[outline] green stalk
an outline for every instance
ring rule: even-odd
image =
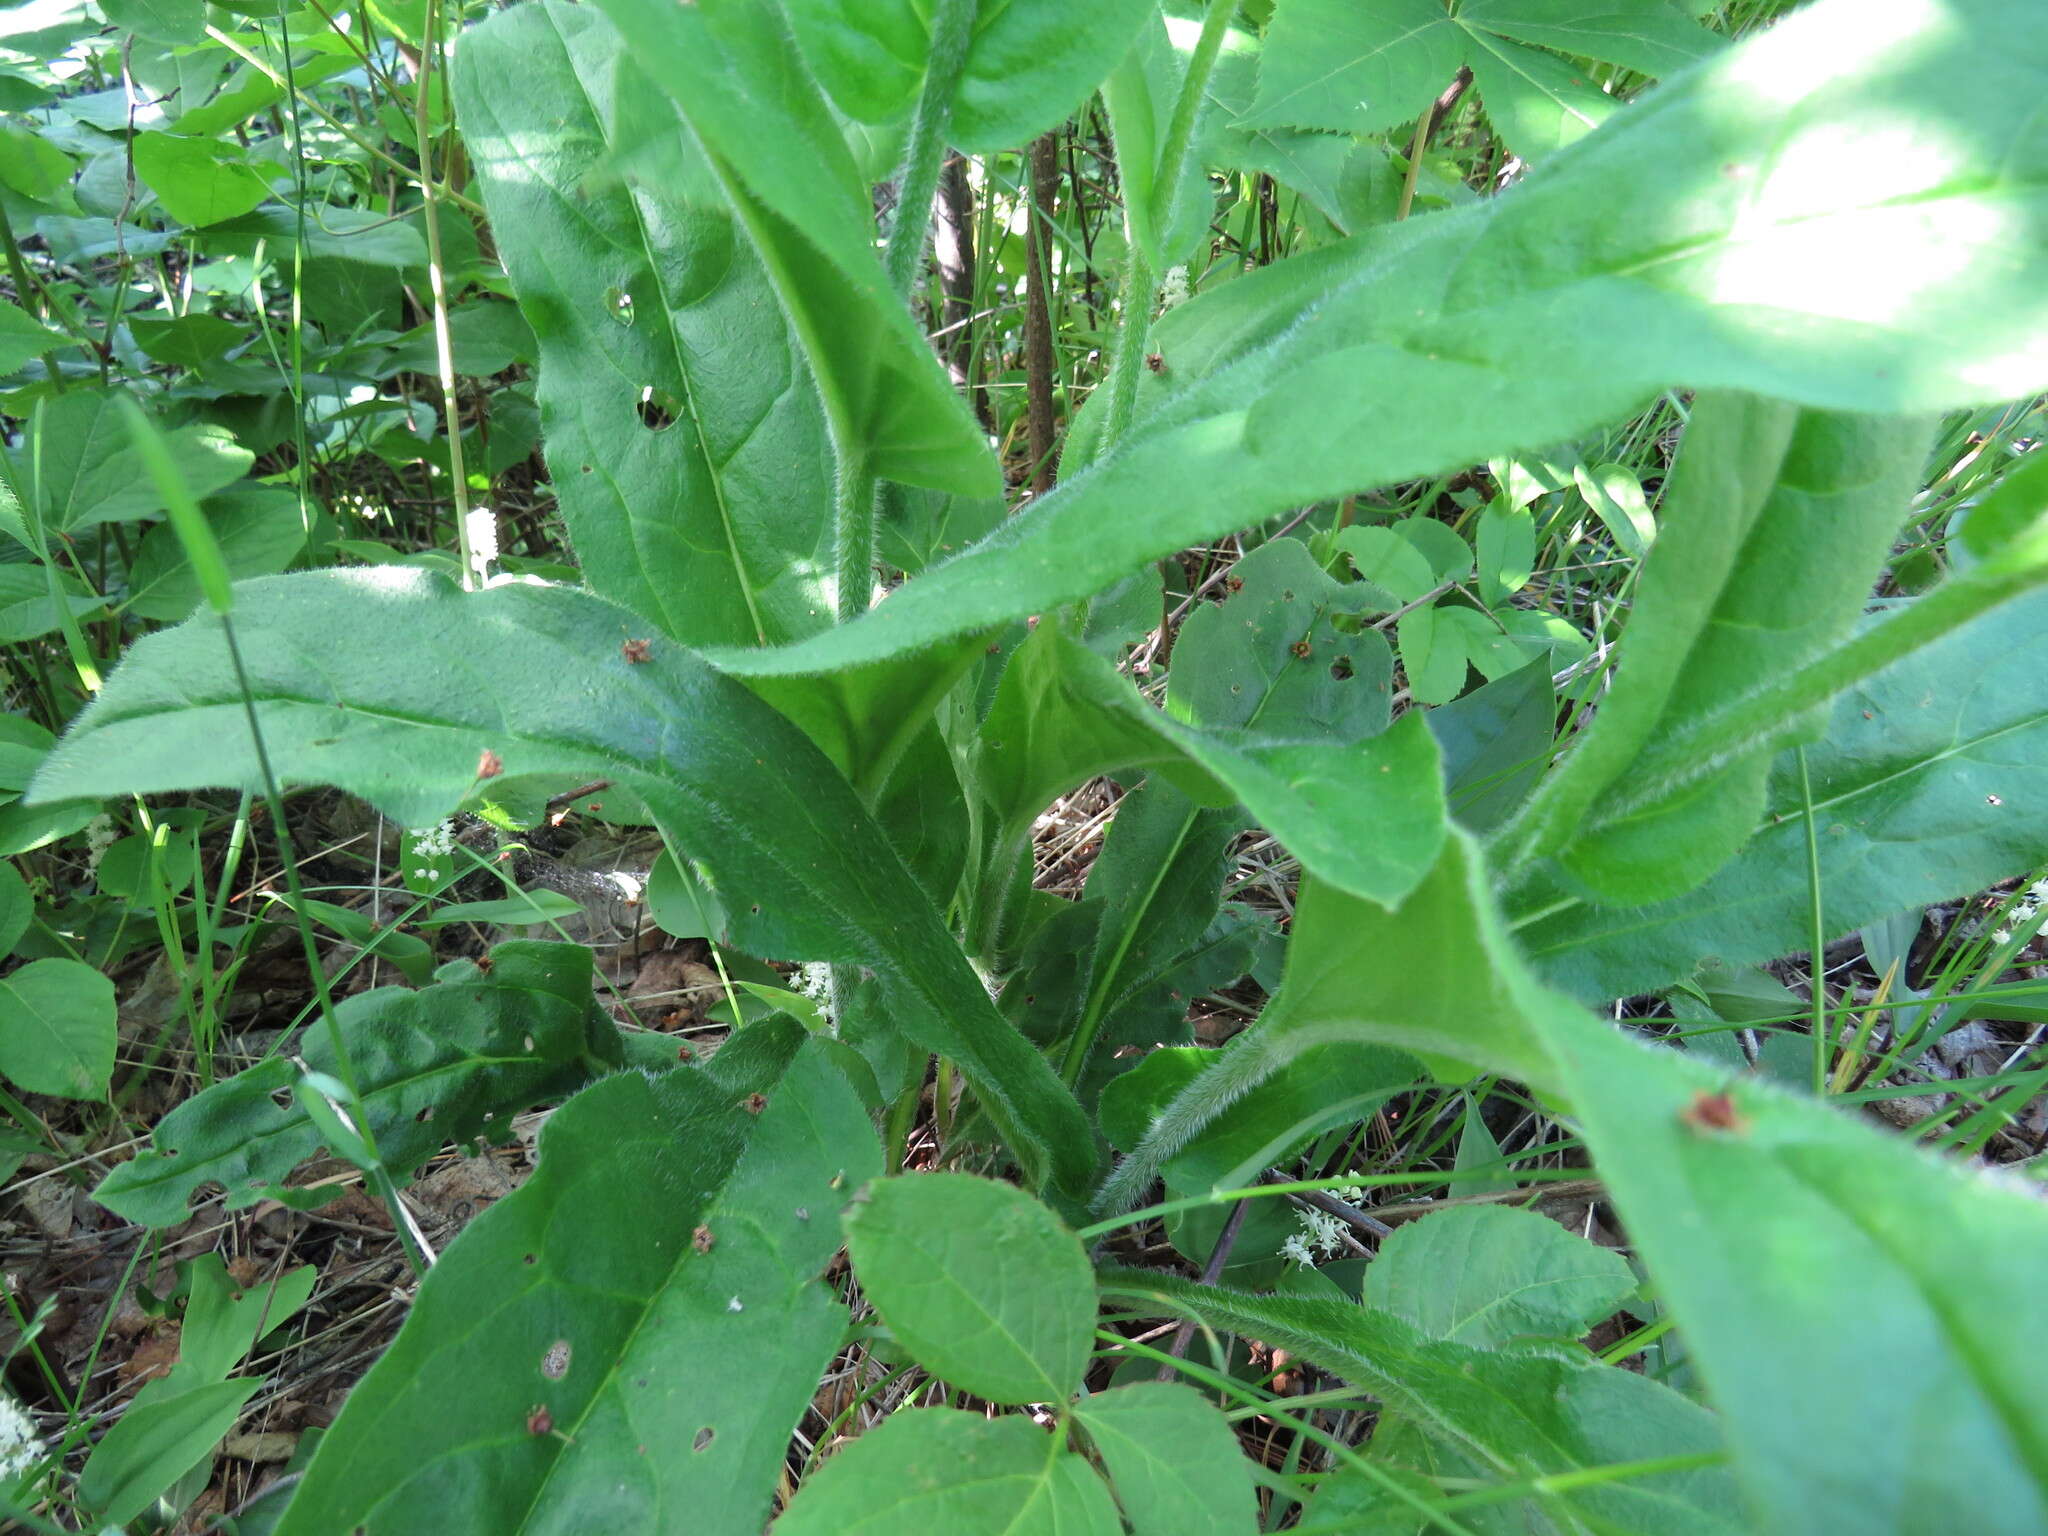
[[[1134,232],[1126,204],[1126,227],[1129,256],[1109,383],[1111,393],[1097,457],[1106,456],[1125,432],[1134,413],[1138,379],[1146,353],[1158,275]],[[1209,0],[1201,33],[1190,59],[1151,184],[1159,205],[1155,227],[1167,224],[1192,140],[1199,109],[1235,7],[1235,0]]]
[[[876,480],[865,445],[840,444],[835,505],[836,616],[839,623],[848,623],[866,613],[871,603],[874,575],[876,540]]]
[[[1828,1021],[1824,958],[1825,937],[1824,908],[1814,806],[1805,748],[1794,748],[1802,792],[1807,860],[1811,957],[1810,963],[1811,1049],[1812,1087],[1817,1098],[1826,1095],[1831,1027]]]
[[[453,486],[453,504],[463,590],[473,590],[478,581],[470,543],[468,491],[453,364],[443,252],[438,217],[438,192],[431,173],[431,85],[440,41],[437,25],[441,15],[438,0],[429,0],[419,61],[415,76],[415,130],[423,215],[429,250],[429,272],[437,362]]]
[[[885,266],[892,291],[906,299],[916,279],[928,231],[952,105],[973,33],[978,0],[937,0],[933,13],[930,59],[910,127],[895,216],[885,250]]]
[[[8,270],[14,284],[18,302],[26,312],[33,289],[4,201],[0,199],[0,246],[4,251]],[[55,390],[61,394],[65,386],[53,353],[63,342],[53,338],[51,348],[41,355]]]

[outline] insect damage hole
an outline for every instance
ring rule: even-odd
[[[615,286],[608,289],[605,295],[606,311],[611,318],[622,326],[631,327],[635,320],[634,301],[631,294]]]
[[[1330,674],[1334,680],[1350,680],[1355,674],[1351,659],[1348,655],[1340,655],[1331,663]]]
[[[572,1355],[572,1348],[568,1340],[560,1339],[550,1345],[544,1354],[541,1364],[541,1374],[551,1380],[560,1380],[568,1373]]]
[[[701,1452],[708,1448],[715,1438],[714,1430],[708,1426],[699,1429],[692,1442],[693,1451]]]
[[[680,403],[673,395],[649,385],[644,387],[637,403],[636,410],[642,425],[652,431],[661,432],[672,426],[680,413]]]

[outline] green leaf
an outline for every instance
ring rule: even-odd
[[[550,1],[500,13],[464,36],[457,106],[509,271],[541,349],[538,392],[549,466],[580,567],[592,588],[657,622],[661,630],[689,643],[782,641],[822,628],[832,611],[817,582],[830,527],[832,468],[821,406],[760,261],[716,191],[671,101],[641,77],[617,31],[599,10]],[[614,163],[653,144],[679,160],[675,167]]]
[[[1165,17],[1154,9],[1137,31],[1137,37],[1103,86],[1102,97],[1110,119],[1129,232],[1157,273],[1188,259],[1207,231],[1214,202],[1199,158],[1188,154],[1173,185],[1161,183],[1161,161],[1188,64],[1187,49],[1175,46]]]
[[[1637,1279],[1619,1253],[1598,1246],[1534,1212],[1495,1206],[1450,1209],[1400,1227],[1382,1245],[1366,1272],[1364,1302],[1408,1321],[1424,1334],[1488,1349],[1525,1336],[1578,1338],[1637,1289]]]
[[[1443,756],[1449,809],[1466,828],[1483,833],[1506,819],[1536,782],[1549,759],[1558,709],[1548,661],[1538,660],[1427,713],[1426,720]]]
[[[809,357],[841,460],[860,460],[882,478],[968,495],[998,494],[1001,483],[980,426],[955,391],[908,310],[891,291],[875,249],[870,197],[828,106],[785,33],[779,13],[744,0],[705,0],[691,8],[658,0],[603,0],[603,8],[633,44],[650,77],[672,94],[760,255]]]
[[[255,486],[235,487],[208,499],[207,520],[233,580],[275,574],[290,566],[304,548],[309,533],[301,519],[298,497],[287,489]],[[168,523],[151,528],[142,541],[130,570],[127,610],[144,618],[173,622],[190,616],[202,600],[201,587],[175,531]]]
[[[0,863],[0,955],[10,954],[27,931],[34,915],[34,903],[28,886],[12,863]]]
[[[1041,1058],[1001,1018],[940,917],[847,785],[800,732],[746,689],[675,643],[656,642],[645,664],[622,657],[620,636],[647,632],[641,620],[584,592],[512,583],[465,595],[441,577],[401,566],[269,578],[237,587],[236,628],[273,767],[285,782],[331,782],[374,801],[401,826],[431,825],[475,790],[482,753],[496,753],[507,776],[556,774],[611,778],[639,794],[675,845],[710,873],[732,923],[722,939],[749,953],[869,965],[889,997],[892,1027],[959,1064],[1025,1164],[1076,1194],[1088,1183],[1094,1156],[1078,1106]],[[152,790],[255,782],[240,688],[210,617],[138,642],[40,774],[32,792],[46,798]],[[371,632],[405,667],[330,667],[334,634]]]
[[[582,912],[582,903],[564,893],[543,888],[506,898],[458,903],[443,907],[416,921],[415,926],[427,930],[459,923],[493,924],[531,926],[556,923]]]
[[[226,157],[214,140],[145,131],[133,140],[133,157],[137,176],[155,192],[163,209],[181,224],[196,227],[212,225],[244,215],[271,196],[268,181],[245,161]]]
[[[65,574],[58,579],[59,600],[51,597],[49,572],[43,565],[30,563],[0,565],[0,643],[14,643],[43,636],[61,627],[60,602],[78,619],[106,608],[106,599],[84,592],[76,580]]]
[[[1361,737],[1349,733],[1384,720],[1386,697],[1372,686],[1377,641],[1339,637],[1339,656],[1354,669],[1347,678],[1313,654],[1313,640],[1289,641],[1287,635],[1312,635],[1322,613],[1304,603],[1291,624],[1259,625],[1258,650],[1290,653],[1294,644],[1309,644],[1311,656],[1292,657],[1294,690],[1279,675],[1221,683],[1235,716],[1213,726],[1185,723],[1213,690],[1162,711],[1145,702],[1111,664],[1048,620],[1040,624],[1006,669],[983,725],[971,780],[994,808],[1011,844],[1026,836],[1032,820],[1054,797],[1096,773],[1158,764],[1180,787],[1211,804],[1238,801],[1306,864],[1346,888],[1379,900],[1398,900],[1431,861],[1445,824],[1433,742],[1419,718]],[[1277,694],[1286,702],[1264,715],[1258,705]]]
[[[1259,1529],[1256,1497],[1237,1438],[1214,1405],[1183,1384],[1154,1382],[1133,1384],[1082,1398],[1075,1406],[1074,1419],[1087,1433],[1101,1456],[1135,1536],[1250,1536]]]
[[[23,1090],[75,1099],[104,1097],[115,1065],[117,1025],[113,982],[93,968],[71,958],[38,959],[0,978],[0,1073]]]
[[[0,122],[0,184],[28,198],[40,199],[49,197],[69,181],[75,169],[72,159],[61,149],[31,129],[7,122]]]
[[[144,1514],[162,1493],[209,1456],[240,1416],[244,1405],[264,1384],[261,1378],[242,1378],[176,1391],[163,1381],[148,1383],[92,1452],[79,1476],[78,1498],[107,1522],[117,1527]]]
[[[1089,1267],[1079,1242],[1046,1207],[1014,1187],[963,1174],[935,1173],[886,1179],[873,1186],[845,1217],[848,1250],[864,1293],[905,1348],[932,1373],[977,1396],[1000,1404],[1065,1403],[1080,1384],[1093,1340],[1095,1297]]]
[[[1770,723],[1733,756],[1676,789],[1649,770],[1650,755],[1755,691],[1758,676],[1797,672],[1851,630],[1889,550],[1924,461],[1924,433],[1904,421],[1813,412],[1744,397],[1714,395],[1697,399],[1673,475],[1664,533],[1642,570],[1637,599],[1612,686],[1593,726],[1500,838],[1509,872],[1551,853],[1597,899],[1632,905],[1664,899],[1702,882],[1739,847],[1755,823],[1772,754],[1794,734],[1813,734],[1806,713]],[[1800,600],[1787,603],[1782,581],[1795,572]]]
[[[1204,1109],[1257,1081],[1262,1067],[1286,1058],[1287,1029],[1306,1011],[1288,992],[1316,991],[1351,970],[1354,998],[1329,1030],[1454,1055],[1472,1065],[1505,1071],[1570,1102],[1602,1177],[1724,1420],[1744,1483],[1767,1524],[1790,1529],[1889,1532],[1912,1522],[1928,1487],[1943,1489],[1944,1519],[1970,1530],[2027,1531],[2048,1514],[2048,1386],[2030,1366],[2048,1339],[2023,1302],[2048,1254],[2048,1212],[2029,1195],[1965,1174],[1830,1108],[1753,1080],[1732,1088],[1719,1067],[1636,1042],[1535,984],[1504,935],[1469,840],[1454,831],[1440,872],[1396,914],[1303,891],[1283,990],[1267,1010],[1283,1032],[1266,1047],[1264,1022],[1175,1100],[1107,1193],[1136,1192],[1149,1170],[1214,1116]],[[1439,964],[1426,967],[1439,979],[1405,1008],[1382,1007],[1365,989],[1375,956],[1453,942],[1464,966],[1488,977],[1490,1013],[1463,1005],[1460,976]],[[1855,1435],[1873,1435],[1897,1449],[1880,1464],[1846,1468],[1837,1451]],[[1725,1092],[1733,1099],[1725,1130],[1699,1121],[1698,1101]],[[1866,1325],[1850,1333],[1829,1325],[1845,1295],[1857,1295]],[[1339,950],[1350,957],[1325,969],[1312,963]]]
[[[1070,116],[1117,61],[1151,8],[1148,0],[1041,0],[1031,4],[981,4],[977,10],[972,38],[948,119],[948,141],[965,153],[985,153],[1017,146]],[[784,11],[809,64],[833,102],[857,122],[884,123],[908,114],[922,81],[931,46],[929,8],[906,0],[785,0]]]
[[[129,439],[118,391],[74,388],[55,398],[39,402],[24,441],[13,452],[11,471],[26,505],[49,532],[72,532],[101,523],[133,520],[161,510],[164,503]],[[175,428],[165,433],[173,462],[195,496],[209,496],[242,477],[254,458],[220,427],[193,425]],[[0,527],[33,549],[34,542],[16,516],[0,517]]]
[[[2048,699],[2043,699],[2035,663],[2048,645],[2048,596],[2034,596],[2007,605],[1904,659],[1844,694],[1833,708],[1825,737],[1806,750],[1821,858],[1822,908],[1830,935],[1853,930],[1894,912],[1962,896],[2048,860]],[[1540,879],[1513,898],[1519,939],[1543,978],[1584,1000],[1604,1000],[1662,986],[1689,973],[1703,954],[1734,962],[1767,960],[1811,945],[1805,806],[1796,759],[1786,753],[1775,762],[1764,802],[1742,851],[1706,884],[1675,899],[1635,908],[1598,907]]]
[[[308,1303],[319,1277],[318,1269],[308,1264],[278,1275],[273,1283],[244,1286],[230,1275],[218,1253],[195,1258],[188,1272],[190,1296],[179,1335],[179,1360],[167,1379],[180,1388],[226,1380],[233,1368],[266,1336],[299,1312]]]
[[[166,46],[197,45],[205,40],[206,18],[204,0],[104,0],[102,8],[112,25],[130,30],[140,37]]]
[[[1364,9],[1330,0],[1278,0],[1262,61],[1259,94],[1248,119],[1255,126],[1283,125],[1350,133],[1375,133],[1414,118],[1447,86],[1461,64],[1469,64],[1494,126],[1517,153],[1531,159],[1582,135],[1620,105],[1543,47],[1618,63],[1657,78],[1712,54],[1723,44],[1714,34],[1682,17],[1663,0],[1473,0],[1448,15],[1429,0],[1385,0]]]
[[[34,358],[58,348],[72,345],[70,338],[41,324],[13,303],[0,302],[0,375],[13,372]]]
[[[461,961],[436,985],[416,991],[389,986],[346,998],[335,1010],[382,1164],[402,1180],[444,1146],[504,1130],[512,1115],[534,1104],[562,1097],[621,1059],[615,1031],[592,1001],[590,951],[577,945],[512,940],[494,947],[488,972]],[[201,1091],[162,1117],[151,1149],[114,1168],[94,1193],[96,1200],[127,1220],[161,1228],[185,1219],[193,1192],[214,1181],[224,1186],[226,1209],[240,1209],[268,1197],[303,1206],[308,1196],[288,1189],[288,1175],[322,1146],[322,1133],[296,1102],[279,1103],[301,1074],[291,1061],[278,1056]],[[315,1026],[297,1047],[309,1071],[332,1074],[338,1069],[325,1028]]]
[[[1669,386],[1748,389],[1828,410],[1910,413],[2029,394],[2047,382],[2048,330],[2032,296],[2048,288],[2043,241],[2014,227],[2012,208],[2033,194],[2026,167],[2048,17],[2017,22],[1996,0],[1954,0],[1939,12],[1887,12],[1880,22],[1854,0],[1820,0],[1671,83],[1544,167],[1544,175],[1473,210],[1405,222],[1232,279],[1162,317],[1152,339],[1168,370],[1140,380],[1138,416],[1117,450],[936,571],[906,585],[862,619],[756,662],[795,675],[870,661],[1079,599],[1151,560],[1306,503],[1552,445],[1624,416]],[[1907,101],[1921,155],[1885,154]],[[1974,39],[1996,33],[2007,41],[1990,59]]]
[[[1366,1120],[1389,1096],[1415,1085],[1419,1072],[1411,1059],[1395,1051],[1334,1045],[1312,1048],[1227,1106],[1195,1141],[1167,1162],[1163,1172],[1175,1185],[1190,1190],[1245,1187],[1301,1149],[1321,1130]],[[1120,1151],[1137,1147],[1157,1113],[1220,1056],[1214,1049],[1171,1048],[1155,1051],[1103,1091],[1100,1115],[1103,1133]]]
[[[948,1532],[963,1536],[1117,1536],[1122,1527],[1107,1491],[1082,1457],[1063,1450],[1027,1418],[993,1418],[951,1409],[922,1409],[896,1413],[836,1453],[806,1482],[787,1513],[775,1525],[776,1536],[892,1536],[909,1531]]]
[[[1143,1271],[1111,1269],[1098,1274],[1104,1296],[1139,1302],[1296,1353],[1372,1393],[1385,1407],[1417,1420],[1474,1456],[1484,1471],[1502,1480],[1572,1471],[1617,1461],[1716,1452],[1723,1443],[1714,1415],[1645,1377],[1557,1350],[1485,1351],[1430,1338],[1385,1312],[1343,1301],[1254,1294]],[[1543,1502],[1596,1529],[1733,1534],[1742,1529],[1733,1480],[1723,1468],[1704,1467],[1576,1488]]]
[[[846,1330],[846,1312],[818,1276],[839,1244],[836,1209],[881,1168],[880,1148],[857,1098],[816,1041],[801,1050],[758,1114],[703,1072],[622,1073],[595,1084],[556,1112],[542,1133],[535,1176],[477,1218],[426,1277],[403,1330],[351,1395],[278,1528],[278,1536],[326,1536],[360,1527],[387,1533],[486,1528],[503,1533],[588,1529],[592,1518],[617,1531],[757,1532],[763,1525],[791,1433]]]

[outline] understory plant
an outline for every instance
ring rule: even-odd
[[[235,581],[193,499],[191,445],[131,439],[180,530],[205,612],[135,643],[27,785],[26,804],[87,814],[113,796],[335,785],[412,829],[605,783],[666,841],[662,889],[727,953],[818,967],[815,998],[778,990],[706,1061],[618,1028],[593,1000],[588,949],[525,939],[328,1007],[300,1045],[182,1105],[96,1192],[116,1215],[169,1227],[202,1187],[303,1203],[291,1171],[324,1146],[391,1198],[429,1155],[554,1101],[532,1178],[431,1259],[404,1325],[260,1527],[297,1536],[439,1532],[1219,1531],[2031,1532],[2048,1526],[2048,1214],[2031,1183],[1974,1172],[1828,1102],[1866,1038],[1818,999],[1791,1081],[1740,1071],[1601,1006],[1801,950],[2037,869],[2048,847],[2048,454],[2024,453],[1943,520],[1931,579],[1881,585],[1955,415],[2048,389],[2048,13],[1998,0],[1817,1],[1734,44],[1663,0],[1276,0],[1276,4],[526,0],[460,35],[452,117],[537,359],[540,439],[578,572],[508,573],[465,543],[453,572],[384,562]],[[1101,94],[1125,213],[1107,376],[1070,421],[1053,485],[1006,514],[1000,461],[910,306],[944,155],[993,155],[1056,127]],[[1361,1276],[1301,1261],[1344,1250],[1328,1222],[1234,1258],[1241,1222],[1312,1186],[1355,1215],[1374,1173],[1281,1181],[1268,1174],[1415,1093],[1506,1082],[1566,1128],[1638,1265],[1524,1209],[1455,1204],[1382,1237]],[[1583,504],[1637,575],[1597,650],[1527,591],[1550,451],[1656,410],[1677,434],[1661,486],[1589,470]],[[1328,237],[1269,265],[1207,263],[1216,175],[1280,166],[1321,197]],[[790,1434],[853,1339],[944,1388],[809,1465]],[[1498,196],[1432,199],[1425,154],[1440,94],[1470,87],[1519,167]],[[1034,827],[1051,802],[1104,775],[1125,791],[1077,902],[1034,884]],[[1246,1408],[1232,1336],[1301,1361],[1375,1416],[1340,1438],[1276,1394]],[[1162,618],[1160,561],[1235,532],[1245,552],[1140,674],[1128,662]],[[1300,866],[1284,925],[1223,891],[1250,828]],[[1226,1046],[1192,1043],[1186,1001],[1254,973],[1272,996]],[[1375,514],[1367,492],[1464,473],[1480,492],[1466,520]],[[1324,1447],[1316,1473],[1253,1461],[1232,1431],[1256,1410]],[[11,455],[9,528],[33,548],[50,527],[49,462]],[[1577,1341],[1625,1310],[1669,1369],[1630,1370]],[[903,1170],[910,1126],[940,1121],[945,1168]],[[1194,1265],[1149,1263],[1131,1235],[1158,1217]],[[1451,1185],[1521,1174],[1463,1154]]]

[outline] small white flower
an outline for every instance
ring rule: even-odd
[[[0,1483],[10,1482],[35,1465],[41,1458],[43,1449],[32,1419],[23,1407],[11,1396],[0,1394]]]
[[[468,536],[472,566],[479,579],[487,574],[487,567],[499,558],[498,528],[494,510],[488,507],[476,507],[467,512],[465,523]]]
[[[1282,1247],[1282,1253],[1284,1257],[1298,1264],[1308,1267],[1314,1267],[1316,1259],[1301,1235],[1297,1234],[1287,1238]]]
[[[118,829],[111,816],[103,813],[89,821],[84,830],[87,842],[87,861],[89,869],[96,871],[106,851],[118,838]]]
[[[1168,269],[1163,278],[1160,287],[1160,300],[1162,311],[1170,310],[1187,301],[1191,297],[1188,270],[1184,264]]]
[[[413,858],[420,863],[437,866],[441,859],[452,854],[456,839],[456,828],[452,819],[445,819],[433,827],[413,830],[410,834]],[[439,878],[438,866],[422,871],[430,880]]]
[[[2037,902],[2048,902],[2048,876],[2034,882],[2028,889],[2028,897]]]
[[[1993,937],[1994,946],[2003,947],[2011,941],[2013,931],[2009,928],[2000,928],[1994,932]]]

